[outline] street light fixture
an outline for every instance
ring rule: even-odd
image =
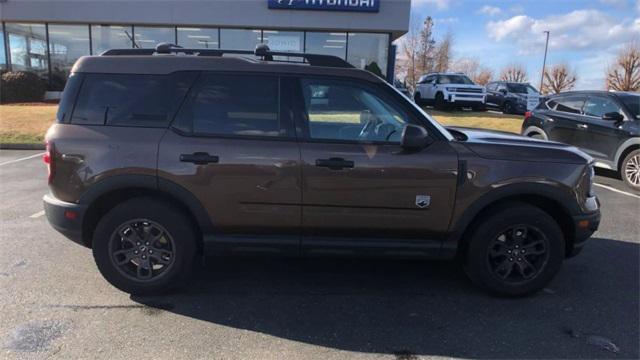
[[[550,31],[544,31],[542,32],[546,34],[546,40],[544,57],[543,62],[541,79],[540,84],[540,92],[542,93],[543,84],[545,71],[546,62],[547,54],[549,39]]]

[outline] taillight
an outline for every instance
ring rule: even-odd
[[[48,175],[48,181],[49,185],[52,181],[54,176],[55,167],[54,166],[54,147],[52,142],[47,140],[46,145],[46,150],[43,156],[43,162],[47,165]]]
[[[525,113],[524,120],[526,120],[532,116],[532,112],[530,111],[526,111]]]

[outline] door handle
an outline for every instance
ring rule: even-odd
[[[342,158],[333,157],[328,159],[316,159],[316,166],[321,167],[326,167],[332,170],[340,170],[346,168],[352,168],[355,166],[353,161],[346,160]]]
[[[193,163],[198,165],[202,165],[210,163],[219,163],[219,157],[214,155],[210,155],[205,152],[197,152],[192,154],[180,154],[180,162],[188,162]]]
[[[580,129],[588,129],[588,125],[584,124],[577,124],[577,127]]]

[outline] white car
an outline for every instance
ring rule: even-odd
[[[432,105],[439,109],[470,107],[476,110],[485,110],[486,93],[483,86],[477,85],[465,75],[460,73],[432,73],[421,76],[418,82],[414,96],[415,102],[420,105]]]

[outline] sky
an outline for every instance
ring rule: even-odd
[[[529,0],[521,1],[437,0],[412,0],[412,20],[420,21],[430,15],[434,20],[434,31],[436,39],[440,38],[449,30],[454,36],[453,55],[455,59],[474,58],[484,65],[493,69],[496,77],[501,67],[518,62],[527,68],[530,82],[537,88],[539,84],[544,53],[545,37],[543,31],[550,30],[547,64],[567,63],[577,74],[576,90],[604,89],[604,80],[607,67],[613,64],[617,53],[630,41],[640,41],[640,0]]]

